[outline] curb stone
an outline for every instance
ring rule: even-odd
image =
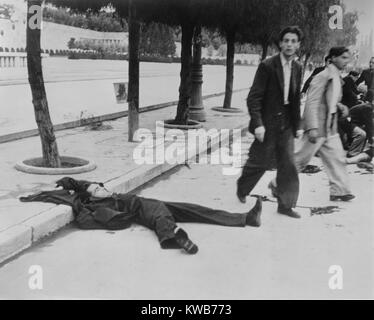
[[[58,205],[51,209],[33,217],[23,222],[21,225],[28,227],[32,229],[32,241],[33,243],[65,226],[67,224],[73,221],[74,219],[73,213],[71,207],[63,205]]]
[[[0,233],[0,263],[8,259],[31,246],[32,242],[32,228],[21,225],[16,225]]]

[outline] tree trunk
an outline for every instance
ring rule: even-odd
[[[182,37],[181,60],[180,85],[179,90],[179,99],[175,121],[176,124],[188,124],[189,105],[190,101],[191,93],[191,73],[192,51],[192,42],[194,26],[190,23],[187,22],[182,24]]]
[[[225,95],[224,99],[223,108],[227,108],[227,109],[231,108],[231,103],[233,90],[234,70],[234,65],[235,43],[235,36],[236,32],[233,28],[227,32],[227,48],[226,71],[226,78]]]
[[[128,78],[129,76],[128,95],[128,141],[133,143],[134,139],[134,134],[139,127],[139,53],[140,31],[140,23],[137,19],[136,12],[136,8],[133,0],[130,0],[129,5],[129,15],[128,19],[129,33],[129,57],[128,61],[129,65]]]
[[[266,42],[267,43],[263,43],[262,46],[262,54],[261,61],[265,60],[267,56],[268,47],[268,43]]]
[[[41,11],[42,0],[28,0],[27,5],[28,10],[27,17],[27,28],[26,32],[27,54],[28,78],[32,94],[36,122],[41,140],[43,161],[43,166],[56,168],[61,167],[61,163],[53,127],[50,116],[44,83],[42,70],[41,51],[40,39],[41,37],[41,29],[40,27],[42,18]]]

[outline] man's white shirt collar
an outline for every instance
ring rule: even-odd
[[[286,59],[282,53],[280,53],[280,57],[282,66],[284,67],[287,62],[292,63],[292,61],[295,59],[293,58],[289,60]]]

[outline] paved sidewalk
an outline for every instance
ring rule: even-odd
[[[333,203],[328,200],[328,182],[324,171],[313,174],[300,174],[301,188],[299,205],[338,205],[342,208],[336,213],[310,216],[309,209],[297,209],[302,219],[293,219],[276,213],[277,203],[263,202],[262,223],[260,228],[235,228],[197,223],[178,223],[199,247],[198,255],[188,255],[179,250],[162,250],[154,232],[143,226],[134,224],[128,229],[119,231],[97,230],[84,231],[70,226],[27,250],[0,268],[0,299],[185,299],[189,300],[258,299],[374,299],[374,259],[372,174],[363,175],[364,171],[353,165],[349,167],[352,189],[357,198],[348,203]],[[198,164],[174,169],[137,190],[139,196],[167,201],[189,202],[233,212],[245,212],[254,205],[255,199],[248,196],[246,204],[241,204],[235,195],[236,176],[222,175],[223,165],[206,165]],[[266,184],[274,175],[274,171],[267,171],[253,192],[271,196]],[[30,281],[36,274],[29,270],[32,266],[42,271],[42,289],[30,288]],[[246,138],[242,149],[246,151],[250,143]],[[337,283],[342,283],[342,289],[333,289]],[[312,164],[322,165],[317,157]],[[337,268],[341,268],[340,277]]]
[[[72,213],[70,207],[43,203],[22,203],[18,200],[19,196],[52,189],[55,181],[62,177],[61,175],[51,176],[22,173],[14,169],[15,163],[29,158],[41,156],[41,147],[39,137],[31,137],[26,139],[0,144],[0,165],[2,169],[0,183],[0,263],[29,247],[38,240],[64,226],[72,220]],[[97,165],[97,169],[91,172],[75,175],[74,178],[101,181],[105,182],[109,188],[118,192],[127,192],[134,189],[178,165],[172,164],[137,165],[133,160],[133,151],[140,143],[129,143],[127,132],[127,117],[104,123],[112,128],[107,130],[93,131],[86,127],[82,127],[58,132],[56,134],[60,155],[68,155],[86,158],[94,161]],[[243,108],[244,114],[233,114],[221,113],[211,110],[211,107],[222,105],[223,96],[204,100],[205,109],[207,113],[207,121],[203,125],[205,129],[216,128],[223,128],[227,129],[240,128],[245,132],[248,124],[248,116],[246,111],[245,102],[247,91],[242,91],[234,94],[232,104]],[[150,130],[154,133],[156,129],[155,121],[174,118],[176,110],[176,106],[140,114],[140,128],[145,128]],[[219,147],[217,143],[211,149]]]
[[[43,73],[45,77],[45,84],[51,118],[54,125],[114,113],[122,112],[127,110],[127,103],[117,103],[115,98],[113,82],[128,82],[128,61],[82,60],[69,60],[65,58],[48,58],[43,61]],[[0,95],[1,99],[0,118],[0,136],[11,134],[26,130],[37,129],[35,119],[31,91],[27,79],[27,69],[0,70]],[[180,82],[180,64],[150,63],[141,62],[140,67],[140,89],[139,104],[143,107],[178,100],[178,89]],[[203,66],[203,95],[207,95],[225,91],[225,77],[226,71],[224,66]],[[237,89],[248,87],[253,79],[256,68],[248,66],[236,66],[233,87]],[[13,77],[20,78],[21,82],[17,85],[8,82]],[[4,85],[5,81],[9,85]]]

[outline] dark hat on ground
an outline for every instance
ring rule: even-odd
[[[105,185],[101,182],[97,182],[84,180],[76,180],[70,177],[65,177],[56,181],[56,187],[61,187],[65,190],[72,190],[79,193],[81,192],[85,192],[89,186],[89,185],[94,184],[100,184],[98,185],[103,186]]]

